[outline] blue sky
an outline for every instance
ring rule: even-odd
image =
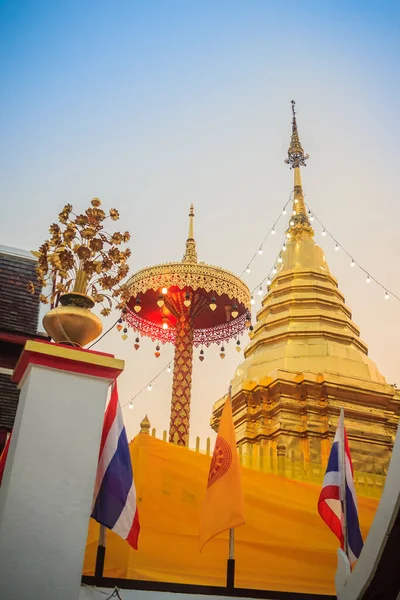
[[[108,206],[118,206],[122,216],[121,227],[131,230],[132,269],[181,257],[186,234],[188,205],[193,201],[196,209],[196,234],[200,259],[241,272],[285,204],[292,186],[291,174],[283,163],[290,134],[290,99],[296,98],[301,139],[311,157],[303,178],[307,202],[338,240],[377,278],[400,296],[400,253],[398,185],[400,6],[397,2],[369,2],[171,1],[0,1],[0,194],[2,210],[0,243],[29,249],[36,248],[46,236],[47,228],[66,201],[82,208],[96,195]],[[364,274],[351,272],[344,254],[332,252],[330,240],[318,237],[372,356],[389,382],[399,381],[398,344],[400,333],[400,303],[382,301],[382,289],[366,286]],[[238,358],[233,349],[222,364],[217,349],[207,351],[207,360],[195,366],[192,433],[206,436],[211,405],[225,390]],[[128,366],[120,384],[125,401],[150,380],[173,353],[164,347],[160,360],[153,359],[154,346],[145,344],[137,354],[113,332],[101,347],[125,358]],[[170,381],[165,373],[150,398],[141,396],[127,416],[132,436],[145,411],[158,428],[168,427]],[[253,288],[270,269],[279,242],[270,240],[247,282]]]

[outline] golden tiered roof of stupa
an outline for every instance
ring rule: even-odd
[[[316,243],[304,200],[300,169],[308,158],[300,144],[293,102],[292,137],[286,161],[294,171],[293,211],[286,234],[286,251],[281,253],[282,262],[276,265],[277,271],[263,300],[245,353],[245,359],[238,367],[232,381],[232,390],[235,424],[239,442],[274,444],[283,443],[286,449],[301,453],[303,459],[318,462],[325,461],[337,422],[340,406],[344,406],[353,444],[361,450],[354,453],[358,464],[369,460],[368,455],[376,451],[380,471],[386,469],[398,421],[400,394],[385,379],[368,355],[368,351],[334,276],[330,272],[323,250]],[[214,405],[212,425],[215,429],[218,422],[222,403],[221,399]],[[372,443],[369,453],[366,447]]]
[[[296,166],[293,209],[297,214],[291,218],[285,252],[282,252],[282,261],[265,297],[245,353],[246,360],[240,365],[232,382],[234,394],[245,379],[258,384],[265,376],[266,372],[270,373],[279,369],[295,372],[311,372],[337,375],[356,380],[360,379],[385,385],[385,380],[369,357],[367,346],[360,338],[360,330],[352,320],[351,312],[345,303],[344,297],[338,288],[338,282],[330,272],[323,250],[315,243],[313,230],[305,209],[301,181],[300,168]]]

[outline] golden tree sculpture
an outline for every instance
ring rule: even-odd
[[[129,241],[130,237],[129,231],[111,233],[105,232],[104,225],[107,218],[117,222],[120,213],[113,207],[107,215],[101,207],[101,201],[95,197],[91,202],[91,207],[87,208],[83,214],[76,215],[71,204],[66,204],[59,214],[59,224],[53,223],[49,229],[51,237],[40,246],[39,250],[31,252],[38,260],[36,271],[38,278],[37,284],[44,288],[51,286],[51,292],[40,294],[40,300],[52,308],[57,306],[61,295],[70,292],[89,295],[95,303],[100,303],[103,307],[100,314],[107,316],[111,313],[112,299],[119,299],[117,309],[123,308],[123,288],[119,285],[129,272],[127,260],[131,254],[130,249],[120,250],[120,245]],[[30,293],[35,293],[36,285],[30,281],[29,286]]]
[[[101,304],[100,315],[109,316],[114,302],[119,310],[124,308],[128,294],[121,283],[130,271],[127,261],[131,254],[130,248],[121,249],[121,245],[129,242],[130,236],[128,231],[111,233],[105,230],[106,221],[117,221],[119,217],[118,209],[112,208],[106,213],[101,207],[99,198],[93,198],[89,207],[81,214],[74,214],[72,204],[66,204],[58,216],[59,223],[53,223],[49,229],[50,237],[40,246],[39,250],[31,252],[37,259],[37,283],[29,282],[28,287],[32,294],[39,285],[43,289],[39,299],[45,304],[50,304],[51,309],[42,322],[51,337],[57,342],[84,346],[90,336],[78,335],[80,327],[89,326],[88,319],[90,315],[93,336],[103,329],[99,318],[87,311],[96,304]],[[70,334],[65,330],[69,326]]]

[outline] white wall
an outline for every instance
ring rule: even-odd
[[[33,365],[24,378],[0,494],[0,600],[71,600],[78,598],[98,456],[104,411],[109,384],[109,380]]]

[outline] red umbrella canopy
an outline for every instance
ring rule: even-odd
[[[189,235],[186,244],[186,251],[182,261],[158,265],[140,270],[126,283],[130,294],[125,319],[132,328],[142,334],[164,343],[168,341],[174,343],[177,319],[184,317],[190,319],[194,332],[194,345],[221,343],[239,335],[247,328],[250,316],[250,292],[246,284],[238,277],[229,271],[197,261],[196,243],[193,236],[193,220],[194,214],[192,205],[190,213]]]
[[[168,341],[174,343],[176,323],[181,314],[190,317],[194,330],[194,345],[220,343],[243,333],[248,323],[250,303],[250,293],[246,285],[237,277],[228,271],[201,263],[170,263],[144,269],[135,274],[128,283],[131,294],[125,319],[131,327],[142,334],[164,343]]]

